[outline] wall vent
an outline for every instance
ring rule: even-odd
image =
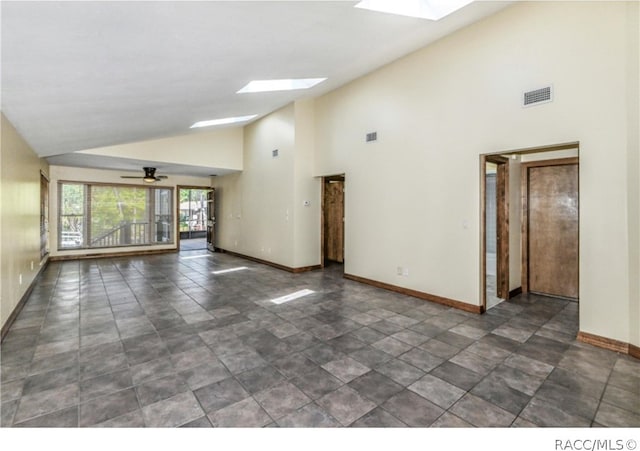
[[[372,142],[377,140],[377,132],[366,133],[366,142]]]
[[[274,149],[273,151],[272,149],[272,157],[278,157],[279,151],[278,149]]]
[[[523,93],[523,107],[526,107],[551,102],[553,99],[553,90],[551,85],[545,87]]]

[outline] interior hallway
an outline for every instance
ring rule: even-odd
[[[1,347],[2,426],[209,427],[213,426],[352,427],[539,426],[640,426],[640,361],[576,341],[578,304],[539,296],[520,296],[498,305],[482,317],[343,279],[336,269],[293,274],[224,254],[191,251],[182,254],[50,263]],[[276,305],[271,299],[309,288],[316,293]]]

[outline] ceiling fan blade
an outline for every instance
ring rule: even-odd
[[[155,176],[156,179],[167,179],[170,177],[163,175],[158,175],[160,176]]]
[[[142,177],[136,176],[120,176],[121,178],[134,179],[142,179]]]

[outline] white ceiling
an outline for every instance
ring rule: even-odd
[[[139,169],[139,162],[109,158],[80,158],[70,152],[105,146],[198,132],[188,127],[196,121],[253,114],[264,115],[298,98],[321,95],[507,6],[512,2],[476,2],[438,22],[391,15],[353,8],[357,1],[115,1],[111,2],[1,1],[2,111],[41,157],[51,157],[51,163],[117,169]],[[328,77],[327,81],[307,91],[249,94],[235,94],[251,79]],[[165,164],[165,172],[197,175],[192,167],[169,167]],[[216,173],[216,168],[200,168],[205,174]]]

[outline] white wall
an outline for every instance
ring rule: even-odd
[[[78,152],[87,154],[170,163],[186,165],[214,167],[231,170],[242,170],[243,132],[242,127],[230,127],[207,132],[196,133],[173,137],[111,146],[91,149]]]
[[[147,186],[142,180],[138,182],[134,180],[124,180],[120,177],[122,173],[118,171],[69,167],[51,165],[50,170],[50,240],[51,256],[63,256],[93,254],[101,254],[117,252],[130,252],[156,250],[177,249],[175,238],[177,233],[177,223],[174,230],[174,243],[162,245],[138,246],[121,247],[116,249],[112,248],[98,249],[58,250],[58,181],[112,183]],[[210,178],[171,175],[168,179],[154,183],[155,187],[170,187],[174,188],[173,206],[175,215],[177,211],[177,185],[210,187]]]
[[[580,327],[582,331],[629,342],[629,314],[632,307],[629,295],[629,279],[627,206],[628,110],[628,43],[627,4],[615,2],[522,2],[316,100],[316,175],[345,171],[349,183],[346,195],[346,272],[368,278],[479,305],[479,205],[478,154],[579,141],[581,165]],[[521,92],[548,84],[554,83],[554,102],[530,108],[520,108]],[[365,144],[365,132],[378,131],[378,143]],[[396,266],[409,267],[410,277],[396,276]],[[468,220],[468,230],[461,225]]]
[[[0,327],[4,325],[46,260],[41,261],[40,252],[40,172],[48,173],[48,166],[45,160],[40,160],[4,115],[0,114],[1,118],[0,171],[0,211],[2,212],[0,222]]]

